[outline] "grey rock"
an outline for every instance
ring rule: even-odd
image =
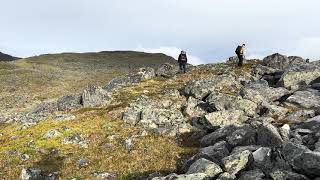
[[[295,105],[297,105],[300,107],[309,109],[312,108],[316,108],[320,107],[320,92],[316,90],[310,89],[303,91],[298,91],[296,92],[286,100],[286,101]]]
[[[256,144],[256,131],[249,125],[244,125],[240,127],[236,127],[238,128],[228,136],[226,138],[227,142],[232,146],[241,146],[252,145]]]
[[[81,97],[82,99],[82,105],[85,107],[97,107],[107,105],[105,104],[110,103],[111,99],[111,98],[108,94],[106,90],[104,90],[100,87],[92,86],[88,86],[83,92]]]
[[[265,110],[266,108],[266,112],[262,115],[266,117],[271,117],[277,120],[281,120],[284,119],[289,111],[288,109],[283,107],[267,103],[262,103],[262,106]]]
[[[52,101],[54,102],[44,102],[38,105],[32,109],[31,113],[53,113],[57,111],[58,111],[58,105],[56,101]]]
[[[98,179],[102,179],[111,180],[116,179],[117,175],[113,173],[105,172],[96,172],[91,175]]]
[[[30,156],[27,154],[22,154],[21,153],[20,158],[22,161],[26,161],[30,159]]]
[[[139,71],[136,73],[141,76],[141,80],[143,80],[141,81],[151,79],[155,77],[156,75],[155,70],[153,68],[147,67],[143,67],[145,68],[139,68]]]
[[[62,144],[76,144],[84,148],[88,148],[89,144],[90,143],[81,136],[82,135],[77,134],[64,138],[64,141],[63,139]]]
[[[218,178],[216,179],[219,180],[232,180],[236,179],[236,176],[231,174],[227,172],[223,172],[225,173],[220,174]]]
[[[282,152],[283,156],[288,163],[293,166],[294,164],[294,158],[298,157],[302,154],[306,152],[310,151],[308,148],[302,145],[293,143],[292,142],[288,142],[284,144],[282,148]]]
[[[236,175],[238,172],[251,166],[253,162],[253,157],[251,152],[247,150],[239,153],[233,154],[222,159],[222,163],[223,161],[225,171],[229,172],[231,174]]]
[[[130,150],[132,150],[134,146],[133,141],[131,138],[126,139],[123,143],[123,144],[125,148],[125,149]]]
[[[166,63],[162,65],[156,70],[156,75],[159,76],[169,77],[175,75],[179,72],[179,70],[178,66],[172,64]]]
[[[320,152],[304,152],[304,153],[294,159],[294,162],[293,162],[296,169],[301,171],[311,176],[320,176]]]
[[[279,127],[279,132],[283,140],[286,142],[290,140],[290,126],[287,124],[283,125],[280,129]]]
[[[313,110],[300,110],[298,111],[294,111],[296,112],[289,113],[285,119],[291,123],[299,123],[305,121],[307,119],[309,119],[315,116],[315,111]]]
[[[283,88],[282,87],[278,88],[269,87],[268,82],[264,80],[261,80],[257,81],[253,81],[246,85],[242,87],[240,92],[241,96],[245,99],[247,99],[259,104],[263,102],[271,102],[275,101],[288,94],[289,94],[289,91],[287,89]]]
[[[204,98],[212,92],[216,91],[220,91],[226,88],[233,90],[234,89],[238,89],[242,86],[241,85],[238,81],[236,81],[235,77],[228,75],[220,75],[216,76],[213,76],[207,79],[200,80],[191,82],[187,84],[184,90],[185,95],[194,97],[200,100]]]
[[[266,147],[262,147],[257,150],[253,152],[254,162],[254,167],[260,169],[264,172],[268,173],[273,169],[272,158],[271,160],[272,155],[272,151],[271,148]]]
[[[282,170],[276,170],[270,173],[270,177],[274,180],[308,180],[308,178],[306,176],[296,173],[290,171]]]
[[[257,133],[257,144],[259,145],[272,147],[275,146],[280,146],[283,142],[283,140],[276,127],[271,124],[267,123],[264,123],[258,128]]]
[[[237,125],[241,124],[247,120],[248,118],[249,117],[245,116],[244,112],[239,110],[227,110],[223,111],[219,111],[211,113],[208,114],[204,116],[204,121],[210,126],[214,128],[215,127],[231,125]]]
[[[320,83],[315,83],[311,85],[311,88],[318,90],[320,90]]]
[[[48,139],[49,139],[62,136],[62,132],[61,134],[58,130],[54,129],[52,129],[48,131],[43,137],[43,138]]]
[[[213,145],[219,141],[223,140],[235,130],[237,128],[233,125],[228,126],[222,127],[211,133],[203,137],[200,141],[202,146],[204,147],[208,146]]]
[[[254,170],[242,172],[239,178],[239,180],[261,180],[265,179],[265,175],[261,170],[257,169]]]
[[[238,63],[239,60],[237,56],[231,56],[233,57],[229,57],[229,59],[225,62],[228,63],[232,63],[233,64]]]
[[[308,63],[306,61],[306,60],[301,57],[297,56],[289,56],[288,58],[290,62],[290,66],[300,65]]]
[[[249,146],[238,146],[234,148],[233,149],[231,153],[232,154],[240,153],[240,152],[248,150],[248,151],[253,152],[262,147],[258,145],[251,145]]]
[[[185,174],[179,175],[175,174],[171,174],[167,176],[163,177],[157,177],[150,179],[153,180],[208,180],[211,178],[206,175],[207,174],[201,173],[198,173],[194,174],[189,174],[183,175]]]
[[[81,101],[82,103],[81,96],[82,95],[68,95],[66,96],[65,96],[59,99],[58,99],[57,103],[59,112],[60,111],[68,111],[78,108],[82,107]]]
[[[90,161],[87,159],[79,159],[76,163],[76,165],[80,168],[87,167],[89,165]]]
[[[264,58],[263,61],[263,65],[266,66],[271,67],[276,69],[280,69],[283,70],[289,67],[290,63],[290,61],[288,57],[284,55],[278,54],[280,53],[276,53],[274,54],[273,54]]]
[[[54,172],[52,173],[43,171],[39,169],[31,168],[25,169],[25,168],[21,170],[20,179],[23,180],[58,180],[59,178],[59,172]]]
[[[306,86],[307,85],[316,79],[320,77],[320,65],[318,65],[306,63],[298,66],[294,66],[286,70],[282,76],[278,83],[278,85],[289,89],[297,89],[302,86]]]
[[[205,103],[201,101],[197,99],[196,99],[193,97],[189,97],[187,103],[185,110],[185,114],[189,116],[190,117],[199,117],[205,114],[206,112],[201,107],[201,103]]]
[[[53,119],[57,121],[70,121],[75,119],[77,117],[75,115],[69,114],[63,114],[61,115],[56,115]]]
[[[222,171],[222,170],[219,165],[215,164],[215,163],[203,158],[202,158],[198,160],[191,165],[187,173],[188,174],[203,173],[209,176],[210,177],[214,177],[221,173]]]

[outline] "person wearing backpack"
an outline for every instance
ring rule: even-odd
[[[181,72],[186,73],[187,58],[187,55],[185,51],[181,51],[181,52],[178,58],[178,61],[180,69]]]
[[[236,53],[239,60],[238,62],[238,66],[241,67],[243,65],[244,57],[245,44],[241,45],[243,46],[238,46],[235,51],[235,53]]]

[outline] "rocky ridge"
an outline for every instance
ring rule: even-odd
[[[260,61],[248,61],[245,67],[239,68],[229,64],[211,64],[192,67],[189,76],[194,77],[197,72],[211,72],[202,77],[187,79],[177,88],[164,89],[160,96],[153,96],[141,95],[134,101],[129,103],[121,113],[121,118],[126,125],[140,128],[159,135],[179,137],[185,134],[190,134],[199,141],[200,146],[198,150],[191,158],[184,161],[176,173],[157,177],[153,173],[147,178],[155,180],[176,179],[182,180],[193,179],[303,179],[314,179],[320,176],[320,94],[319,90],[320,68],[319,61],[309,63],[298,57],[289,57],[279,54],[274,54]],[[8,122],[16,121],[23,124],[27,128],[51,116],[58,119],[57,111],[64,112],[79,108],[98,107],[114,104],[114,94],[120,89],[160,76],[167,77],[166,81],[179,81],[187,76],[176,75],[179,69],[172,65],[166,64],[158,69],[142,68],[137,73],[113,79],[104,87],[90,86],[81,93],[62,97],[56,101],[43,103],[35,107],[33,111],[21,116],[9,117],[1,121]],[[24,169],[21,177],[32,177],[45,176],[49,179],[54,179],[58,172],[52,172],[50,177],[36,170]],[[80,135],[65,141],[79,143],[85,146],[85,141]],[[128,139],[124,143],[130,149],[132,141]],[[56,135],[60,133],[53,133],[47,135]],[[31,174],[36,171],[36,175]]]

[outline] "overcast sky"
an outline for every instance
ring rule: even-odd
[[[135,50],[151,52],[162,52],[176,57],[181,49],[186,50],[194,64],[220,61],[232,56],[237,44],[247,43],[247,57],[263,57],[272,53],[277,52],[289,55],[297,55],[313,59],[320,59],[320,25],[319,21],[320,13],[320,0],[198,0],[26,0],[1,0],[0,23],[0,51],[14,55],[24,57],[46,53],[69,52],[81,52],[111,50]]]

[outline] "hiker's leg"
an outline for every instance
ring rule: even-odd
[[[179,63],[179,68],[181,73],[183,71],[183,67],[182,63]]]
[[[184,63],[183,66],[184,73],[186,73],[186,63]]]
[[[243,64],[243,55],[239,55],[238,58],[239,59],[238,66],[240,66],[240,68]]]

